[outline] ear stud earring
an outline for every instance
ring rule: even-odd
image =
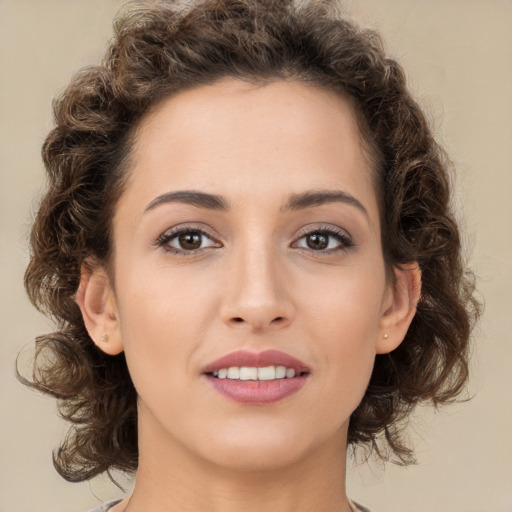
[[[383,337],[384,339],[388,339],[388,334],[386,333],[384,333]]]
[[[108,342],[109,340],[109,336],[108,334],[104,334],[101,338],[101,341],[104,342]]]

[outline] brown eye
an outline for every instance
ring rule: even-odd
[[[185,254],[190,253],[198,252],[204,249],[212,247],[220,247],[223,245],[213,240],[208,234],[199,229],[187,228],[182,228],[168,231],[159,237],[157,241],[157,245],[170,252]]]
[[[322,233],[313,233],[306,236],[306,243],[308,247],[313,250],[323,250],[327,248],[329,244],[329,235]]]
[[[323,229],[314,230],[301,236],[292,246],[295,247],[315,252],[327,254],[336,252],[342,250],[347,250],[355,245],[348,234],[340,229],[336,228],[321,228]]]
[[[187,250],[196,250],[200,248],[202,243],[202,235],[198,232],[191,232],[187,233],[183,233],[177,237],[180,248]]]

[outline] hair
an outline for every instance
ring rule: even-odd
[[[57,471],[69,481],[82,481],[111,470],[135,471],[138,463],[137,430],[137,395],[129,375],[124,355],[106,356],[89,337],[75,299],[83,269],[91,260],[108,266],[112,249],[111,220],[129,171],[129,157],[136,127],[148,110],[173,93],[228,77],[255,82],[294,80],[331,90],[349,99],[357,112],[362,135],[371,152],[377,193],[381,205],[383,256],[391,268],[417,261],[422,273],[422,294],[415,316],[402,344],[390,354],[376,356],[373,373],[363,400],[351,416],[348,441],[351,445],[371,447],[384,459],[391,456],[400,463],[413,462],[413,452],[402,439],[405,420],[420,401],[438,406],[456,399],[468,378],[469,337],[481,307],[474,295],[474,278],[463,261],[460,233],[450,206],[449,163],[441,147],[436,143],[422,111],[409,92],[402,67],[386,55],[381,38],[373,31],[361,29],[342,16],[334,2],[279,0],[203,0],[184,2],[164,0],[131,3],[114,22],[114,34],[101,65],[81,69],[54,103],[55,125],[41,149],[49,183],[31,230],[31,259],[25,274],[25,286],[33,305],[56,321],[57,331],[37,338],[32,379],[19,378],[33,388],[57,398],[60,413],[72,426],[53,459]]]

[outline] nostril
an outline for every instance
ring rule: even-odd
[[[259,329],[272,326],[277,327],[284,326],[287,322],[287,317],[283,316],[274,317],[268,324],[268,320],[256,318],[234,317],[234,316],[229,319],[229,321],[232,325],[239,324],[246,324],[252,328]]]

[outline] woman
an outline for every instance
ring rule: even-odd
[[[68,480],[81,481],[114,468],[138,473],[131,498],[102,507],[111,511],[210,510],[343,511],[366,510],[348,499],[345,490],[345,456],[348,446],[365,446],[405,463],[413,461],[411,449],[401,440],[401,426],[416,404],[427,401],[437,405],[453,400],[467,380],[468,334],[478,310],[471,281],[461,261],[459,230],[450,211],[448,178],[443,153],[434,141],[421,111],[408,92],[401,67],[383,53],[378,35],[355,28],[326,3],[261,0],[164,2],[136,5],[116,21],[116,34],[102,65],[79,73],[55,105],[56,126],[45,142],[43,154],[50,182],[32,230],[32,258],[26,274],[26,287],[34,304],[57,320],[58,332],[38,338],[34,387],[56,397],[73,428],[55,456],[56,469]]]

